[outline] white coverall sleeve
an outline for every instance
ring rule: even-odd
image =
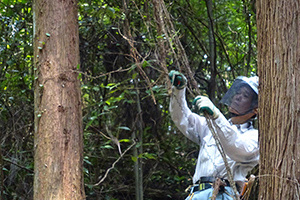
[[[231,125],[227,119],[222,115],[220,115],[215,121],[218,126],[219,126],[221,131],[217,131],[217,133],[220,139],[220,141],[225,152],[230,158],[238,162],[251,162],[257,160],[259,155],[258,138],[258,130],[254,129],[249,130],[243,133],[241,133],[235,125]]]
[[[187,89],[183,88],[182,90],[178,90],[174,87],[172,87],[172,92],[169,109],[170,111],[171,117],[173,121],[179,130],[188,138],[194,142],[200,145],[202,139],[207,131],[204,130],[207,129],[206,121],[204,117],[199,116],[198,114],[192,113],[192,111],[188,108],[185,96],[185,90]]]

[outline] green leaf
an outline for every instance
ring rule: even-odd
[[[98,92],[100,89],[99,87],[95,86],[94,85],[93,90]]]
[[[131,156],[132,161],[136,162],[138,158],[134,156]]]
[[[89,174],[89,173],[88,169],[84,167],[84,170],[85,174]]]
[[[119,142],[131,142],[131,140],[129,139],[123,139],[119,140]]]
[[[110,145],[105,145],[100,147],[103,149],[112,149],[114,148]]]
[[[85,186],[86,186],[90,189],[91,189],[95,186],[92,184],[85,184]]]
[[[146,153],[148,152],[144,153],[141,155],[143,158],[150,159],[156,159],[157,157],[157,155],[152,153]]]
[[[132,78],[133,79],[135,79],[137,77],[137,73],[133,73]]]
[[[118,127],[118,129],[126,130],[130,131],[131,129],[130,128],[121,126],[122,127]]]
[[[144,61],[142,65],[143,69],[144,68],[148,66],[148,62],[146,61]]]
[[[84,162],[92,166],[93,164],[89,161],[87,155],[83,160]]]

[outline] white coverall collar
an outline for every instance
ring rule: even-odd
[[[236,127],[243,133],[247,131],[248,130],[253,128],[253,124],[252,121],[247,121],[249,122],[246,122],[242,124],[235,124]],[[233,125],[234,125],[231,120],[230,118],[229,120],[230,124]]]

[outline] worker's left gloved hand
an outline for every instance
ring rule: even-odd
[[[215,106],[208,97],[204,96],[197,96],[193,101],[193,106],[195,106],[196,112],[203,113],[205,112],[211,116],[212,116],[212,119],[215,119],[219,117],[220,113],[219,109],[216,107]]]
[[[173,70],[171,70],[169,74],[169,79],[171,80],[171,84],[175,86],[176,88],[180,90],[184,88],[186,86],[187,82],[187,80],[185,76],[181,73],[177,71]]]

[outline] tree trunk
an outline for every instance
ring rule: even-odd
[[[142,112],[140,102],[139,91],[138,89],[136,90],[137,94],[137,109],[138,113],[137,120],[137,128],[138,129],[133,132],[132,137],[134,140],[138,140],[139,145],[140,146],[136,145],[133,153],[137,160],[134,164],[135,186],[135,192],[136,200],[143,200],[143,173],[142,158],[139,158],[139,155],[142,154],[143,150],[142,146],[143,142],[143,138],[142,136],[143,132],[142,121]],[[131,33],[129,19],[129,15],[130,13],[128,7],[128,0],[123,0],[123,5],[124,11],[126,18],[124,24],[124,28],[125,36],[129,39],[127,40],[131,48],[130,49],[130,55],[132,59],[132,61],[136,64],[139,71],[141,74],[141,64],[138,57],[137,52],[137,50],[133,41],[135,41],[134,40]],[[138,88],[138,82],[134,82],[136,83],[136,87]]]
[[[248,31],[248,49],[246,59],[246,64],[245,71],[244,75],[248,76],[249,72],[251,69],[251,57],[253,56],[252,53],[252,29],[251,20],[252,14],[251,16],[251,11],[248,4],[245,0],[243,0],[244,7],[245,21],[247,25]]]
[[[4,181],[3,166],[3,162],[2,149],[0,144],[0,200],[2,200],[3,193],[4,189]]]
[[[208,92],[209,97],[214,103],[215,101],[216,81],[217,70],[216,65],[216,45],[214,33],[214,27],[213,8],[213,4],[212,0],[206,0],[207,11],[208,17],[209,37],[209,49],[210,55],[209,53],[210,68],[211,76],[209,81]]]
[[[300,163],[300,98],[300,61],[300,18],[300,9],[298,0],[292,0],[288,1],[282,0],[257,0],[258,59],[258,69],[260,80],[259,115],[260,145],[261,158],[260,161],[260,177],[259,175],[260,186],[259,199],[285,199],[294,200],[299,199]]]
[[[138,141],[138,146],[137,144],[134,150],[134,155],[137,159],[134,166],[135,176],[135,183],[136,189],[135,187],[136,196],[136,200],[143,200],[143,195],[144,197],[143,190],[144,190],[143,185],[143,166],[142,159],[144,158],[139,157],[143,152],[143,126],[142,111],[140,101],[140,93],[139,89],[136,89],[136,93],[137,109],[138,113],[137,114],[137,122],[136,124],[137,130],[135,130],[136,134],[134,138],[135,139]],[[138,88],[138,83],[136,83],[136,87]]]
[[[74,72],[79,64],[79,41],[77,15],[77,0],[53,0],[49,1],[41,0],[35,0],[34,5],[34,52],[35,74],[35,151],[34,160],[35,164],[34,189],[34,199],[37,200],[45,199],[50,200],[55,199],[60,200],[65,199],[80,200],[85,199],[82,168],[83,160],[83,139],[82,122],[81,103],[80,82],[77,77],[78,74]]]

